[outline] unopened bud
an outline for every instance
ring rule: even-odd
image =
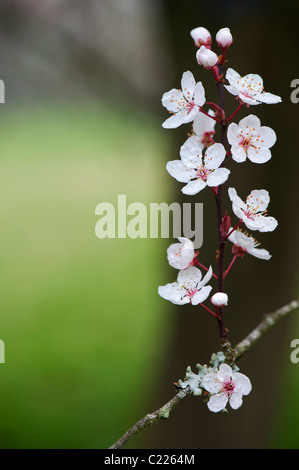
[[[205,47],[210,46],[212,42],[212,38],[210,33],[206,28],[202,27],[198,27],[194,29],[190,32],[190,33],[197,47],[201,47],[202,45],[207,46]]]
[[[218,56],[212,51],[204,46],[201,46],[199,50],[197,51],[196,56],[198,64],[201,65],[207,69],[210,69],[215,66],[218,62]]]
[[[228,217],[227,210],[222,220],[220,227],[220,234],[223,240],[224,239],[227,237],[227,236],[231,227],[231,218],[229,215]]]
[[[227,305],[228,305],[228,295],[222,292],[217,292],[211,297],[211,301],[213,305],[219,308],[221,308]]]
[[[222,49],[226,49],[232,44],[233,40],[233,38],[230,32],[230,29],[226,27],[219,30],[216,36],[216,40],[218,44]]]

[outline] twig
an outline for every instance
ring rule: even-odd
[[[169,401],[163,406],[157,410],[152,413],[148,414],[140,420],[121,437],[116,443],[112,445],[109,449],[119,449],[123,447],[127,442],[141,430],[151,425],[160,419],[167,419],[169,416],[169,414],[176,405],[185,397],[190,394],[190,390],[188,386],[187,388],[181,390]]]
[[[259,339],[272,327],[281,319],[299,308],[299,300],[295,300],[272,313],[264,315],[264,318],[260,324],[245,338],[234,347],[234,360],[236,361],[240,359],[255,343]],[[167,419],[172,410],[182,399],[191,394],[189,387],[181,390],[169,401],[163,406],[152,413],[148,414],[140,420],[121,437],[117,442],[112,445],[109,449],[120,449],[133,437],[140,431],[146,427],[150,426],[159,420]]]

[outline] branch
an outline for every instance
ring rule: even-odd
[[[152,413],[148,414],[140,420],[121,437],[116,443],[112,445],[109,449],[119,449],[123,447],[127,442],[141,430],[151,425],[160,419],[167,419],[170,413],[175,406],[184,398],[191,393],[189,387],[181,390],[169,401],[163,406],[157,410]]]
[[[238,343],[234,349],[234,360],[236,361],[240,359],[256,342],[260,338],[281,319],[299,308],[299,300],[295,300],[272,313],[264,315],[264,318],[260,324],[245,338],[239,343]],[[159,420],[167,419],[172,410],[182,399],[191,394],[189,387],[181,390],[169,401],[163,406],[152,413],[148,414],[140,420],[131,428],[115,443],[108,449],[120,449],[133,437],[140,431],[146,427],[150,426]]]

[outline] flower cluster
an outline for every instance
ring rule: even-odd
[[[200,305],[217,319],[221,340],[226,338],[227,330],[224,326],[224,311],[228,304],[228,296],[223,289],[224,281],[237,258],[242,258],[248,253],[259,259],[268,260],[272,257],[267,250],[259,247],[259,242],[250,234],[241,230],[243,223],[250,231],[271,232],[277,227],[278,221],[267,213],[270,197],[266,189],[253,189],[244,201],[239,197],[234,187],[228,187],[228,195],[232,205],[232,211],[238,221],[233,225],[227,210],[223,215],[222,210],[223,188],[230,176],[232,170],[227,168],[229,161],[241,163],[248,159],[251,163],[264,164],[272,158],[271,150],[276,141],[276,134],[270,127],[262,125],[260,119],[251,113],[236,123],[231,121],[239,111],[258,104],[275,104],[281,102],[281,97],[264,91],[263,80],[258,74],[241,75],[229,67],[225,73],[226,56],[233,39],[229,28],[223,28],[216,34],[216,41],[221,51],[220,56],[212,50],[212,36],[205,27],[197,27],[190,32],[197,48],[196,60],[199,65],[212,73],[220,93],[220,104],[206,101],[205,90],[201,81],[197,81],[189,70],[182,75],[180,89],[173,89],[163,95],[162,104],[172,115],[162,123],[163,128],[173,129],[186,124],[192,125],[187,139],[180,149],[179,159],[169,161],[166,166],[168,173],[184,186],[180,189],[185,195],[194,196],[206,188],[210,188],[215,199],[217,211],[218,241],[216,261],[219,269],[214,272],[212,266],[206,267],[198,259],[199,251],[195,252],[192,241],[184,237],[178,239],[179,243],[172,244],[167,251],[168,263],[179,272],[176,281],[159,287],[158,291],[161,297],[177,305],[190,304],[194,306]],[[234,410],[242,405],[242,396],[252,391],[249,379],[223,362],[220,367],[205,371],[198,376],[189,371],[188,380],[181,383],[182,387],[188,384],[195,394],[199,394],[198,387],[206,390],[210,395],[208,406],[211,411],[217,412],[225,408],[228,401]],[[237,98],[237,108],[231,116],[226,116],[222,97],[225,90]],[[233,244],[232,251],[233,257],[228,267],[224,269],[224,250],[227,239]],[[210,307],[204,305],[212,290],[212,286],[208,284],[214,276],[217,282],[217,287],[210,299]],[[216,124],[221,125],[221,142],[215,142]],[[204,277],[199,267],[205,271]]]

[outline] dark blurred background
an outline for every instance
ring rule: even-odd
[[[238,262],[226,282],[229,300],[226,322],[233,345],[254,329],[264,313],[271,312],[298,296],[297,244],[299,225],[297,221],[297,146],[298,106],[290,101],[291,81],[299,76],[297,61],[298,42],[297,23],[299,8],[296,1],[261,1],[95,0],[43,0],[2,0],[0,4],[0,77],[6,85],[6,103],[1,106],[0,170],[2,243],[0,248],[2,297],[1,335],[6,347],[6,363],[1,366],[0,409],[1,448],[107,448],[143,415],[157,408],[174,395],[172,383],[184,377],[186,367],[208,362],[212,352],[219,350],[217,325],[205,311],[187,307],[177,308],[158,297],[157,286],[174,280],[177,273],[166,264],[166,249],[173,240],[142,239],[98,240],[94,234],[96,204],[107,201],[117,204],[117,194],[126,194],[128,202],[195,202],[180,194],[181,185],[170,178],[164,167],[167,161],[178,158],[179,148],[186,139],[187,125],[170,132],[160,127],[167,114],[160,101],[163,93],[174,87],[179,89],[181,74],[188,69],[204,84],[208,101],[218,101],[217,90],[209,72],[197,66],[190,30],[200,25],[209,29],[213,37],[221,27],[229,27],[235,40],[228,54],[229,65],[243,75],[256,72],[263,77],[266,90],[282,96],[283,104],[258,106],[240,112],[235,122],[251,112],[276,131],[278,139],[272,151],[272,159],[264,165],[234,164],[229,182],[243,198],[253,189],[266,188],[271,194],[269,213],[279,220],[277,231],[257,237],[273,256],[268,263],[249,256]],[[241,371],[250,377],[254,388],[240,410],[214,416],[200,398],[187,398],[172,413],[169,420],[147,429],[129,444],[130,448],[298,448],[299,390],[299,366],[290,362],[290,342],[299,336],[299,323],[296,314],[274,327],[240,363]],[[204,203],[204,241],[199,260],[210,265],[215,255],[216,233],[214,207],[209,192],[201,192],[196,200]],[[235,110],[235,100],[226,92],[225,99],[227,112]]]

